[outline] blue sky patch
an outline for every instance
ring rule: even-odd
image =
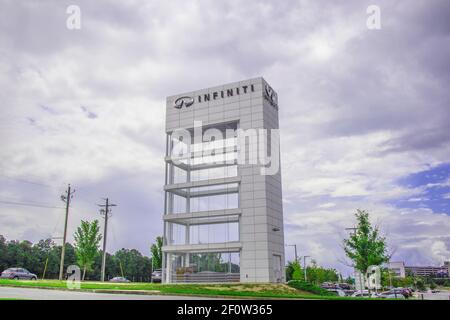
[[[399,185],[411,188],[424,188],[423,194],[413,197],[404,198],[393,201],[393,204],[402,208],[430,208],[436,213],[445,213],[450,215],[450,163],[445,163],[421,172],[414,173],[403,178],[398,181]]]

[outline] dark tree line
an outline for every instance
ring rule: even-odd
[[[0,272],[11,267],[22,267],[37,275],[40,280],[42,278],[46,264],[45,279],[58,279],[61,250],[61,246],[54,243],[51,239],[42,240],[34,244],[28,241],[18,241],[14,240],[8,241],[0,234]],[[106,279],[122,275],[132,281],[141,282],[147,282],[151,280],[151,271],[152,273],[151,259],[142,255],[138,250],[132,249],[121,249],[112,255],[107,252],[106,259]],[[92,271],[88,272],[85,279],[96,281],[100,280],[101,274],[102,251],[99,251],[95,258]],[[77,261],[74,247],[70,243],[66,243],[64,269],[65,271],[69,265],[76,265]]]

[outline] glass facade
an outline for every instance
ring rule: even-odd
[[[240,274],[240,261],[238,252],[211,252],[209,253],[189,253],[188,258],[183,254],[173,254],[172,259],[171,282],[238,282]]]
[[[171,229],[170,233],[172,237],[168,240],[168,244],[173,245],[203,244],[212,243],[222,243],[239,241],[239,224],[236,218],[231,217],[230,220],[234,220],[237,222],[219,223],[207,223],[207,221],[202,221],[196,220],[196,223],[189,224],[189,227],[179,223],[169,222],[168,225]]]
[[[238,183],[231,183],[233,184],[228,184],[182,189],[178,189],[176,193],[169,191],[168,197],[171,204],[168,209],[168,214],[174,214],[192,212],[200,212],[205,211],[231,209],[238,208]]]
[[[176,143],[181,144],[179,138],[172,133],[168,135],[167,157],[171,160],[166,162],[166,182],[165,203],[165,211],[164,234],[165,246],[169,246],[175,250],[164,255],[164,264],[166,268],[164,274],[166,282],[219,282],[240,281],[240,251],[231,251],[227,244],[239,242],[239,213],[229,212],[239,208],[239,183],[229,179],[237,178],[238,174],[236,137],[232,137],[201,143],[193,143],[189,146],[173,147]],[[222,247],[215,250],[209,247],[216,244]],[[217,179],[225,181],[216,184]],[[230,125],[236,129],[237,123]],[[197,181],[201,185],[194,185]],[[229,124],[224,129],[230,128]]]
[[[250,79],[170,96],[166,100],[166,138],[164,204],[164,232],[162,282],[229,281],[254,282],[284,282],[284,234],[282,192],[280,163],[278,106],[276,93],[262,77]]]

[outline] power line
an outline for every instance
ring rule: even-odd
[[[0,203],[12,205],[26,206],[33,207],[46,208],[61,209],[65,209],[62,207],[54,206],[42,204],[32,203],[21,202],[9,201],[0,200]]]
[[[110,224],[112,233],[113,243],[114,247],[117,243],[117,237],[116,239],[114,225],[111,220]]]
[[[58,214],[56,221],[56,223],[52,231],[52,237],[56,232],[56,230],[59,225],[60,221],[61,221],[62,215],[60,214]]]
[[[14,181],[22,183],[29,184],[37,186],[39,186],[55,190],[57,190],[59,193],[65,184],[66,186],[66,182],[55,182],[55,184],[54,185],[52,180],[52,184],[48,184],[44,182],[37,182],[36,179],[43,180],[49,180],[47,179],[36,176],[28,176],[31,178],[35,177],[35,179],[24,178],[20,178],[5,174],[1,173],[0,172],[0,177]]]
[[[1,174],[0,175],[2,177],[11,180],[19,182],[24,183],[41,186],[50,188],[54,188],[54,186],[48,185],[43,183],[32,181],[26,179],[13,177],[7,175]]]
[[[54,206],[54,205],[50,203],[46,203],[32,200],[24,200],[15,198],[11,198],[7,197],[9,198],[1,198],[0,200],[3,201],[8,201],[12,202],[25,203],[41,205],[50,206]]]

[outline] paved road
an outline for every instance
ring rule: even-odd
[[[155,295],[117,294],[84,292],[41,289],[27,288],[5,287],[0,287],[0,298],[26,299],[37,300],[185,300],[189,299],[200,300],[204,300],[208,298],[197,297],[177,296]]]
[[[429,300],[450,300],[450,291],[440,291],[442,292],[434,293],[419,293],[418,295],[418,299]]]

